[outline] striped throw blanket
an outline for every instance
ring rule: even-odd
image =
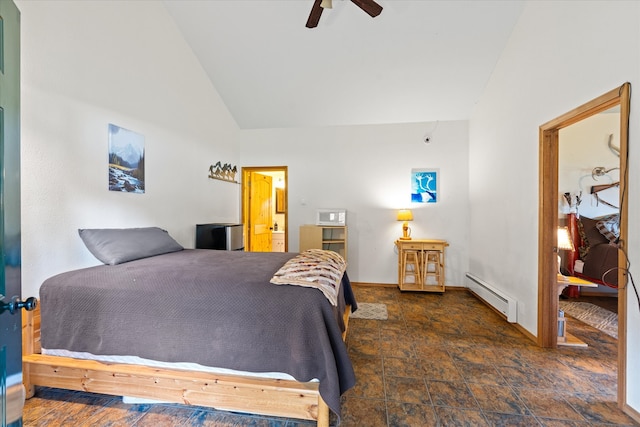
[[[340,284],[347,265],[343,257],[333,251],[317,249],[311,249],[301,253],[288,261],[275,273],[270,282],[279,285],[294,285],[317,288],[322,292],[332,305],[337,306],[338,293]]]

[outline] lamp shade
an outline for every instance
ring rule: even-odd
[[[397,218],[398,221],[411,221],[413,220],[412,211],[408,209],[403,209],[398,211]]]
[[[557,232],[557,246],[558,250],[568,250],[573,251],[574,247],[570,237],[568,227],[558,227]]]

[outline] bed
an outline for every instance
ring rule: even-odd
[[[613,288],[618,288],[618,248],[617,241],[619,234],[619,218],[617,214],[594,218],[590,218],[570,213],[567,220],[571,237],[573,242],[574,250],[569,253],[567,265],[570,275],[582,278],[588,281]]]
[[[144,257],[138,258],[141,249],[128,237],[128,244],[107,255],[116,255],[116,262],[104,256],[103,242],[83,237],[90,251],[106,264],[60,274],[46,280],[41,287],[39,310],[24,317],[23,374],[27,393],[32,394],[36,385],[207,406],[219,409],[314,420],[320,425],[329,425],[329,409],[340,416],[340,395],[355,385],[355,376],[344,342],[349,311],[357,307],[346,272],[342,269],[332,301],[326,290],[294,278],[291,285],[286,285],[287,271],[299,270],[298,258],[305,254],[282,253],[258,253],[196,249],[183,249],[161,229],[168,239],[168,249],[144,251]],[[126,259],[133,250],[135,259]]]

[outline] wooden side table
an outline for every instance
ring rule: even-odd
[[[395,241],[395,244],[398,249],[398,285],[401,291],[445,292],[445,248],[449,243],[443,240],[425,239],[418,239],[404,240],[400,239]]]
[[[588,345],[573,335],[567,332],[567,320],[565,316],[558,316],[558,333],[557,344],[561,346],[587,347]],[[558,296],[559,297],[565,287],[572,285],[575,286],[596,287],[599,285],[580,278],[572,276],[565,276],[558,274],[556,284],[557,282]]]

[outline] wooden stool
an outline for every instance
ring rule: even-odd
[[[440,251],[424,251],[423,254],[424,257],[422,265],[423,273],[423,284],[427,285],[431,285],[438,284],[440,281],[441,268],[440,259]]]
[[[408,277],[414,276],[413,277],[416,284],[420,283],[421,274],[420,272],[421,268],[420,267],[421,263],[419,257],[419,251],[411,250],[404,250],[404,256],[402,260],[401,271],[403,272],[405,280]],[[410,270],[409,267],[413,267]]]

